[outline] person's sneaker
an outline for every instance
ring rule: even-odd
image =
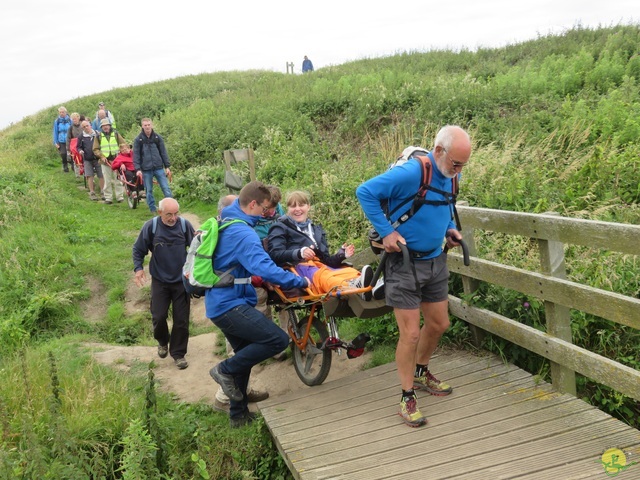
[[[362,267],[360,276],[356,278],[349,281],[349,286],[353,288],[365,288],[370,284],[373,277],[374,273],[372,269],[368,264]]]
[[[113,202],[109,200],[104,200],[103,203],[106,204],[112,204]]]
[[[104,195],[101,195],[101,200],[103,201],[107,200],[106,199]]]
[[[219,364],[210,369],[210,376],[222,387],[223,391],[231,400],[238,401],[242,401],[243,395],[236,385],[234,377],[230,375],[222,373],[220,370],[220,364]]]
[[[161,358],[166,358],[168,354],[168,346],[166,345],[158,345],[157,349],[158,353],[158,356]]]
[[[234,418],[230,418],[230,424],[231,428],[239,428],[249,424],[253,422],[257,418],[257,414],[249,411],[245,411],[243,415]]]
[[[125,200],[123,199],[119,199],[118,198],[117,203],[121,203]]]
[[[230,404],[231,403],[227,402],[226,403],[221,401],[216,398],[214,401],[213,408],[219,412],[229,414],[230,410]]]
[[[385,285],[384,278],[380,277],[382,278],[379,278],[372,290],[372,296],[374,300],[381,300],[385,298]]]
[[[261,391],[252,389],[248,392],[247,397],[247,401],[252,403],[256,403],[265,400],[269,398],[269,393],[266,391]]]
[[[452,393],[452,386],[438,380],[428,369],[423,376],[418,377],[414,377],[414,389],[418,389],[423,390],[432,395],[439,396],[445,396]]]
[[[417,406],[417,399],[415,395],[408,397],[403,397],[400,406],[398,413],[406,424],[411,427],[419,427],[424,425],[427,423],[427,419],[422,415]]]
[[[90,191],[89,196],[92,201],[97,201],[98,199],[96,194],[94,193],[96,192],[91,192]]]
[[[180,358],[176,358],[174,361],[175,364],[178,369],[185,369],[188,367],[188,363],[184,357]]]

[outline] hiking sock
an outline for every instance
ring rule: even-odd
[[[422,364],[416,364],[416,367],[414,377],[418,378],[425,375],[429,370],[428,368],[428,364],[420,365]]]
[[[405,399],[406,398],[411,398],[416,396],[415,391],[413,388],[412,389],[406,390],[403,389],[402,392],[402,396],[401,401]]]

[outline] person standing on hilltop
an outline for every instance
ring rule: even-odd
[[[143,118],[141,122],[142,131],[135,139],[133,145],[133,153],[134,165],[137,173],[142,179],[144,184],[147,204],[150,211],[155,215],[156,209],[155,200],[153,194],[153,181],[155,176],[165,198],[173,196],[169,185],[168,178],[171,174],[170,167],[170,162],[163,138],[154,131],[151,119],[147,118]]]
[[[302,72],[305,73],[314,71],[314,68],[312,63],[310,59],[305,55],[304,58],[302,65]]]

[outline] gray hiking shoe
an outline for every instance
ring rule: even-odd
[[[236,385],[234,377],[230,375],[222,373],[220,370],[220,364],[219,364],[210,369],[210,374],[213,379],[221,386],[223,391],[231,400],[238,401],[242,401],[244,397],[242,393]]]

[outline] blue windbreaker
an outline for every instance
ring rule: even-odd
[[[422,175],[420,161],[415,158],[403,164],[392,168],[360,185],[356,190],[356,194],[365,214],[379,234],[384,237],[393,232],[392,224],[411,206],[411,201],[407,203],[391,216],[390,221],[386,218],[381,206],[380,201],[388,198],[390,211],[407,199],[415,196],[419,189]],[[410,250],[421,252],[435,251],[425,259],[437,257],[442,251],[442,245],[448,229],[456,228],[452,215],[451,207],[447,205],[441,205],[437,206],[425,204],[405,223],[398,226],[397,230],[405,239]],[[444,176],[438,169],[435,161],[432,161],[433,170],[431,186],[446,192],[451,192],[452,180]],[[446,200],[441,194],[428,190],[426,196],[426,200]],[[433,159],[432,154],[428,154]]]
[[[285,289],[307,287],[305,279],[276,266],[264,249],[258,235],[253,228],[261,217],[248,215],[241,210],[238,199],[222,210],[222,221],[236,219],[242,220],[247,223],[236,223],[229,226],[219,233],[218,241],[214,256],[214,270],[219,271],[226,271],[235,266],[231,273],[237,278],[247,278],[253,275],[260,276],[263,280],[280,286]],[[214,288],[207,290],[205,296],[205,307],[207,317],[211,319],[219,316],[237,306],[245,304],[254,307],[257,303],[257,297],[255,289],[251,284],[237,284],[232,287]]]

